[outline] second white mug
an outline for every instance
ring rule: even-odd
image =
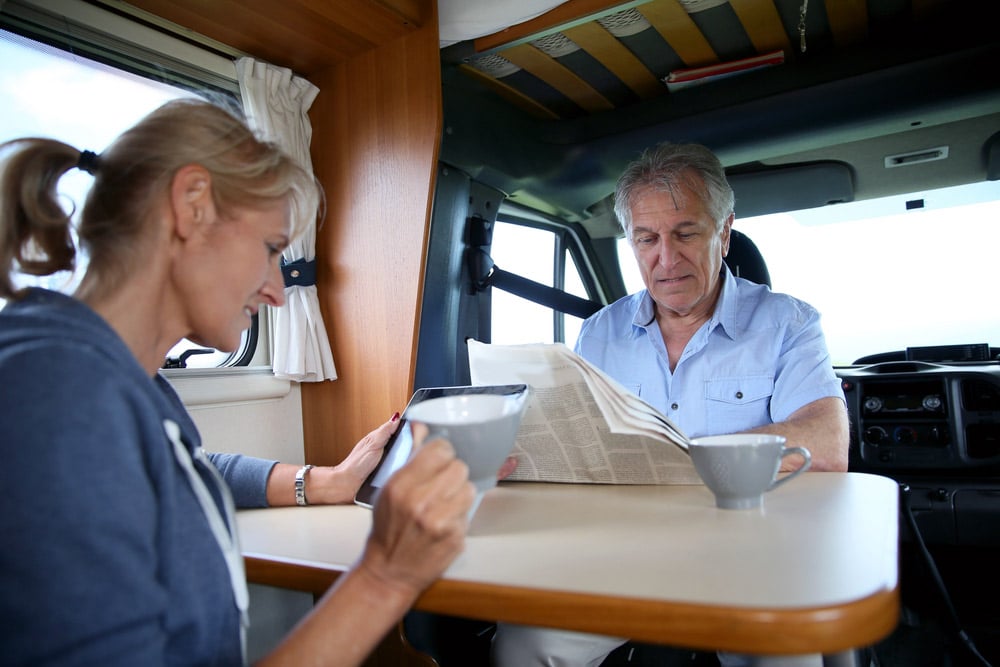
[[[811,453],[804,447],[785,447],[786,440],[783,436],[767,434],[732,434],[693,439],[689,444],[689,452],[697,472],[715,497],[717,507],[725,509],[749,509],[758,507],[762,504],[764,494],[808,470],[811,464]],[[783,477],[777,477],[783,458],[797,454],[804,459],[803,466]]]

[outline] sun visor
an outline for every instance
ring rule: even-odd
[[[851,168],[846,163],[830,161],[765,169],[758,171],[726,174],[735,194],[735,211],[738,218],[744,218],[767,214],[813,208],[835,203],[854,201],[854,188]]]
[[[986,179],[990,181],[1000,180],[1000,131],[990,137],[985,144],[986,170]]]

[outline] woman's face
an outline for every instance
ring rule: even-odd
[[[250,325],[261,304],[280,306],[285,302],[284,286],[280,265],[281,252],[289,245],[288,205],[282,202],[262,209],[240,209],[225,217],[220,216],[203,228],[203,238],[200,244],[203,266],[196,267],[197,279],[190,282],[195,288],[187,290],[189,327],[193,331],[186,337],[200,344],[226,351],[234,350],[239,346],[242,334]]]

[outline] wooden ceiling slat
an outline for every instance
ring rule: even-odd
[[[649,71],[641,61],[613,35],[595,21],[564,30],[563,34],[600,62],[641,98],[649,98],[664,92],[664,87],[653,73]]]
[[[730,0],[730,5],[738,17],[751,41],[758,53],[765,53],[777,50],[783,50],[787,53],[791,50],[791,45],[777,9],[772,0]]]
[[[867,0],[826,0],[825,5],[828,20],[834,39],[835,46],[842,47],[863,40],[867,37],[868,30],[867,19]]]
[[[520,44],[501,51],[502,56],[519,67],[537,77],[557,90],[590,113],[613,109],[612,104],[584,80],[549,56],[530,44]]]
[[[687,66],[699,66],[718,62],[719,58],[697,26],[677,0],[654,0],[646,4],[637,6],[636,10],[641,13],[670,45]]]
[[[536,38],[540,35],[584,18],[598,16],[613,12],[615,8],[628,3],[624,0],[568,0],[549,11],[533,19],[528,20],[495,33],[478,38],[474,40],[475,53],[480,53],[522,40],[528,37]]]
[[[467,75],[482,82],[506,99],[536,117],[555,120],[560,117],[553,111],[509,85],[471,66],[462,64],[458,68]]]

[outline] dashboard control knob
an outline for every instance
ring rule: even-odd
[[[901,426],[894,430],[894,438],[897,443],[904,444],[912,444],[916,442],[918,438],[916,431],[910,427]]]
[[[870,396],[865,399],[864,403],[864,407],[865,411],[870,412],[877,412],[881,410],[883,406],[883,402],[882,399],[876,396]]]
[[[943,404],[940,395],[935,394],[931,394],[924,397],[922,401],[922,405],[925,410],[937,412],[941,410]]]
[[[885,429],[880,426],[873,426],[867,428],[864,433],[865,442],[872,445],[879,445],[885,443],[888,439],[888,434]]]

